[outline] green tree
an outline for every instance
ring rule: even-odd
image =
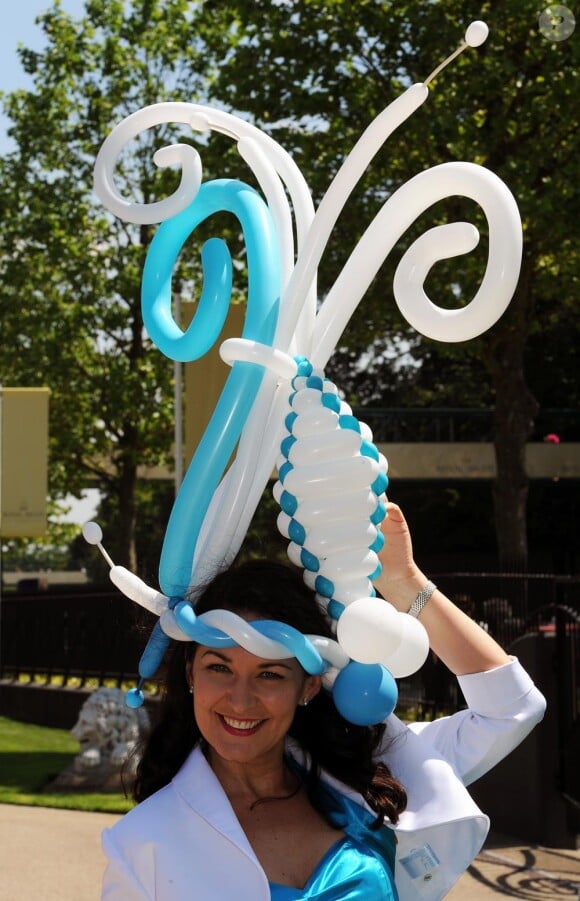
[[[553,404],[554,361],[571,389],[566,406],[577,400],[575,337],[580,329],[579,317],[574,305],[579,265],[577,232],[579,163],[574,144],[579,124],[576,98],[580,51],[577,33],[570,40],[550,41],[539,31],[539,7],[529,0],[447,1],[443,3],[378,3],[373,0],[288,0],[275,4],[265,0],[233,0],[226,7],[211,1],[207,4],[238,37],[234,53],[212,87],[216,96],[248,111],[295,155],[318,199],[367,123],[411,82],[420,81],[459,43],[470,20],[485,19],[492,29],[486,46],[465,53],[436,80],[429,101],[401,128],[375,160],[340,220],[321,270],[320,293],[328,289],[352,246],[389,190],[428,166],[460,158],[487,166],[505,181],[517,198],[522,217],[525,243],[520,281],[508,311],[485,336],[458,346],[438,345],[412,334],[387,296],[396,260],[384,267],[344,337],[342,344],[353,363],[369,352],[379,384],[387,385],[393,373],[389,357],[407,342],[415,362],[396,376],[395,383],[407,386],[404,396],[418,405],[455,405],[466,402],[495,407],[495,445],[498,473],[494,488],[496,533],[501,562],[521,567],[527,564],[526,507],[528,481],[524,466],[524,452],[540,403]],[[428,278],[427,291],[440,305],[463,303],[474,295],[485,267],[486,239],[476,254],[436,266]],[[470,202],[454,199],[424,215],[401,244],[443,218],[473,220],[485,235],[486,222]],[[466,393],[452,375],[472,371]]]
[[[51,389],[51,494],[79,493],[91,477],[111,499],[111,508],[119,512],[115,527],[120,539],[116,560],[136,569],[136,536],[138,466],[170,464],[173,429],[173,365],[154,348],[144,332],[140,303],[140,275],[154,228],[127,224],[108,215],[92,192],[92,171],[99,147],[115,123],[142,106],[171,98],[200,100],[212,75],[211,61],[195,28],[200,6],[187,0],[87,0],[85,16],[76,21],[56,3],[36,20],[46,40],[43,51],[19,50],[23,69],[32,77],[32,87],[3,97],[10,124],[9,133],[15,148],[0,163],[0,308],[2,320],[0,371],[6,385],[48,385]],[[136,140],[116,173],[119,192],[134,201],[148,202],[173,192],[177,173],[155,170],[151,155],[175,137],[169,128],[147,131]],[[187,257],[175,284],[176,292],[195,293],[193,278],[197,261]],[[214,152],[222,164],[223,149],[217,142],[203,152],[205,164]]]
[[[68,511],[57,505],[51,504],[49,508],[48,528],[45,535],[34,541],[22,538],[4,539],[1,544],[2,562],[3,570],[8,571],[20,570],[24,572],[34,572],[42,570],[53,570],[81,569],[82,567],[72,565],[70,547],[76,536],[78,530],[74,524],[62,522],[59,518],[61,514]]]
[[[39,19],[49,45],[40,53],[22,50],[23,64],[34,80],[34,89],[5,99],[17,150],[1,163],[0,178],[3,342],[0,363],[7,384],[49,383],[53,391],[53,485],[60,490],[78,490],[90,470],[117,500],[125,546],[118,559],[133,566],[137,464],[160,462],[169,456],[171,368],[144,338],[137,288],[151,229],[114,222],[91,197],[89,183],[96,152],[112,125],[147,103],[165,99],[212,100],[250,115],[296,157],[318,202],[343,158],[368,123],[412,81],[421,81],[457,43],[471,18],[488,18],[492,31],[488,44],[459,58],[437,81],[428,102],[379,153],[339,221],[320,270],[320,292],[323,296],[388,192],[423,168],[456,158],[485,164],[504,179],[519,201],[526,239],[521,279],[509,311],[487,335],[466,345],[440,346],[418,337],[401,319],[388,294],[396,259],[387,261],[344,336],[336,367],[356,377],[362,358],[378,383],[396,387],[380,396],[425,406],[466,403],[495,406],[498,477],[495,488],[497,537],[502,560],[526,565],[525,517],[527,486],[522,455],[539,403],[550,397],[549,361],[558,360],[572,389],[575,360],[567,338],[579,330],[572,304],[579,266],[575,232],[577,167],[572,141],[578,126],[574,91],[578,68],[578,39],[549,43],[538,30],[536,5],[529,0],[428,3],[378,3],[374,0],[240,0],[193,2],[182,0],[87,0],[85,18],[76,23],[56,5]],[[124,196],[151,201],[170,192],[170,173],[152,173],[152,151],[173,136],[168,128],[143,135],[122,166],[118,179]],[[486,240],[476,254],[437,266],[428,278],[428,293],[440,303],[462,303],[473,296],[485,264]],[[485,231],[483,216],[470,203],[454,199],[427,212],[400,244],[444,218],[474,220]],[[206,177],[228,173],[227,144],[213,139],[203,151]],[[176,284],[185,292],[191,287],[192,269],[185,267]],[[377,403],[376,383],[364,398]]]

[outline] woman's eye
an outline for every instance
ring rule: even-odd
[[[260,674],[260,678],[271,680],[280,680],[284,677],[280,673],[272,671],[262,671]]]
[[[226,665],[222,664],[215,663],[211,664],[207,667],[211,672],[225,673],[229,673],[230,671]]]

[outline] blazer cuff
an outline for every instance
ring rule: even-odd
[[[468,706],[473,711],[483,716],[494,718],[500,718],[505,714],[509,714],[515,707],[519,709],[521,699],[530,693],[535,687],[531,678],[516,658],[512,657],[509,662],[486,672],[458,676],[458,680]]]

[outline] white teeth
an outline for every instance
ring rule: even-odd
[[[244,730],[248,730],[253,728],[259,724],[262,720],[239,720],[233,719],[223,716],[223,719],[225,723],[233,728]]]

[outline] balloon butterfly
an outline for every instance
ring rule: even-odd
[[[203,287],[194,320],[184,333],[171,313],[171,272],[183,246],[197,226],[218,211],[230,211],[240,222],[247,250],[248,284],[247,312],[241,337],[223,342],[220,355],[233,368],[183,482],[168,524],[160,565],[160,593],[108,558],[111,580],[125,594],[160,617],[139,664],[140,686],[127,694],[131,707],[143,703],[142,682],[154,674],[171,638],[217,646],[240,645],[259,656],[275,660],[294,655],[309,674],[322,674],[340,712],[353,723],[368,724],[382,720],[395,708],[397,691],[394,679],[418,670],[428,653],[426,632],[417,620],[375,600],[372,581],[379,574],[380,522],[384,518],[387,462],[374,446],[369,428],[356,419],[322,371],[348,321],[389,251],[415,219],[433,204],[453,194],[470,197],[484,209],[489,225],[488,261],[480,287],[468,306],[450,311],[437,306],[424,294],[423,283],[434,262],[472,251],[480,239],[477,229],[469,223],[453,223],[430,229],[412,244],[398,264],[393,285],[396,302],[407,321],[422,334],[439,341],[465,341],[482,333],[500,317],[513,295],[519,272],[522,241],[518,208],[508,188],[489,170],[463,161],[438,165],[413,177],[393,193],[372,221],[317,312],[316,273],[326,242],[353,188],[390,134],[427,100],[429,80],[467,46],[478,46],[487,38],[487,25],[476,21],[468,27],[463,44],[423,83],[413,84],[369,125],[336,175],[316,212],[307,184],[292,158],[268,135],[234,115],[197,104],[174,102],[151,105],[124,119],[103,143],[95,165],[95,189],[105,206],[122,219],[139,224],[161,223],[147,253],[142,286],[143,321],[153,342],[171,359],[183,362],[200,358],[217,339],[227,314],[232,286],[232,261],[225,242],[211,238],[202,249]],[[280,475],[273,491],[282,509],[277,524],[289,541],[288,553],[336,626],[337,640],[302,634],[280,622],[247,622],[227,610],[195,615],[195,590],[235,558],[275,464]],[[169,122],[182,123],[201,133],[216,131],[231,137],[255,176],[262,193],[235,179],[202,183],[201,159],[194,147],[178,144],[159,149],[153,159],[158,166],[181,166],[181,184],[172,196],[152,204],[132,203],[115,194],[113,177],[117,158],[126,144],[143,130]],[[100,528],[87,523],[84,536],[102,549]],[[222,475],[237,444],[235,462]]]

